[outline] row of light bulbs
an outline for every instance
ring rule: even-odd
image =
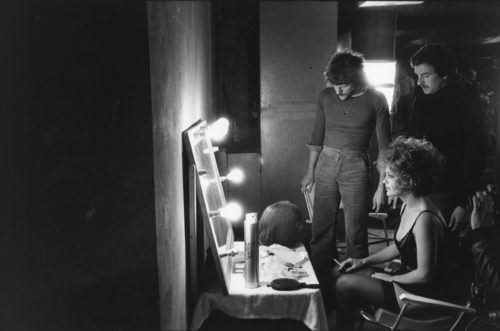
[[[205,135],[213,141],[221,141],[227,134],[229,130],[229,122],[226,118],[222,117],[215,122],[209,125],[208,126],[205,131]],[[232,220],[236,220],[240,218],[242,214],[242,208],[237,202],[229,202],[223,207],[215,211],[209,211],[209,217],[223,217]],[[221,181],[228,180],[236,184],[241,183],[244,179],[244,174],[242,170],[238,168],[234,168],[225,176],[221,176],[219,177]],[[214,152],[219,149],[215,147],[210,151],[205,152]],[[203,175],[207,172],[199,172],[199,175]]]

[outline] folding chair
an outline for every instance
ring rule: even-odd
[[[365,320],[391,330],[421,330],[432,331],[455,330],[462,318],[466,314],[475,314],[476,310],[466,305],[459,305],[443,301],[407,293],[403,293],[398,297],[403,304],[399,313],[392,312],[388,310],[381,308],[376,309],[372,314],[365,310],[361,310],[361,314]],[[363,329],[362,325],[358,330]]]
[[[397,330],[406,331],[413,330],[442,331],[447,330],[452,331],[456,330],[475,331],[500,331],[500,311],[494,312],[479,312],[470,306],[470,284],[467,285],[463,284],[457,287],[455,293],[458,304],[417,295],[404,291],[399,285],[395,284],[395,289],[398,296],[401,309],[396,313],[383,308],[373,308],[370,312],[366,309],[361,309],[360,313],[364,320],[390,330]],[[357,330],[365,330],[364,325],[362,323]],[[469,318],[465,319],[465,315],[473,315]]]

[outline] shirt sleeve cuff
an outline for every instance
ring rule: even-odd
[[[321,152],[323,148],[323,146],[313,145],[307,144],[305,145],[310,151],[317,152]]]

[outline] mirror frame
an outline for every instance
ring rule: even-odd
[[[230,220],[221,216],[211,216],[211,211],[216,211],[226,206],[226,200],[214,153],[219,149],[213,146],[210,138],[207,133],[208,126],[205,120],[199,120],[183,132],[184,141],[188,154],[190,164],[194,165],[195,169],[194,173],[196,184],[197,197],[203,214],[203,221],[218,278],[220,284],[224,295],[228,295],[228,291],[231,279],[232,265],[232,255],[230,254],[221,257],[222,253],[232,250],[234,245],[234,234]],[[222,234],[223,239],[219,234],[221,229],[227,229],[227,233]],[[190,201],[190,207],[196,203],[196,201]]]

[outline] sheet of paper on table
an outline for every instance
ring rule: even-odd
[[[273,280],[277,278],[293,278],[308,284],[316,284],[318,283],[313,270],[305,247],[301,245],[293,249],[288,248],[280,245],[275,244],[270,246],[259,246],[259,282],[261,286],[265,286]],[[241,254],[234,258],[234,262],[233,275],[234,285],[243,280],[244,261],[243,246],[241,242],[235,241],[235,247]]]
[[[267,250],[269,254],[270,253],[274,254],[274,255],[279,257],[285,261],[285,263],[288,263],[294,266],[298,266],[306,260],[308,259],[308,253],[304,250],[294,250],[284,246],[278,244],[274,244],[263,249]]]

